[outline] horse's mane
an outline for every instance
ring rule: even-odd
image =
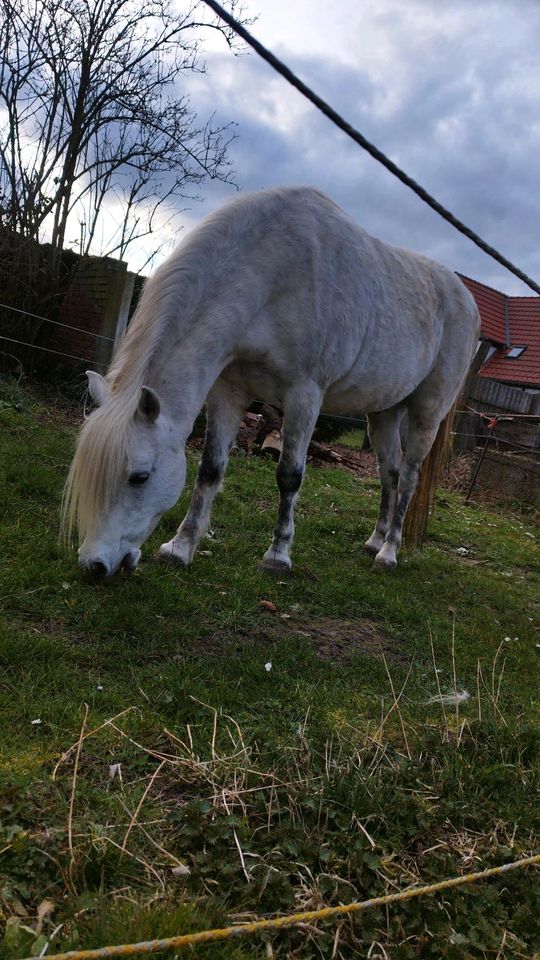
[[[182,336],[193,322],[211,279],[230,252],[234,242],[260,217],[259,194],[239,197],[204,220],[146,282],[138,305],[125,337],[106,375],[111,397],[87,418],[80,432],[75,453],[65,486],[62,502],[62,531],[68,541],[76,526],[81,541],[94,530],[99,516],[106,512],[125,472],[134,433],[132,427],[142,386],[149,381],[168,356],[167,343]]]

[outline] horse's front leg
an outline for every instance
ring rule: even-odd
[[[320,409],[321,395],[315,385],[310,384],[300,388],[295,388],[287,398],[284,404],[283,441],[282,451],[276,473],[276,477],[280,498],[277,521],[271,545],[265,553],[262,560],[262,568],[269,572],[281,575],[289,572],[292,566],[290,552],[294,535],[294,509],[304,473],[307,451]]]
[[[250,401],[243,393],[218,380],[208,395],[206,410],[207,421],[203,451],[193,495],[186,515],[174,538],[170,541],[161,545],[157,554],[160,560],[176,562],[185,566],[190,563],[202,538],[207,531],[210,523],[211,510],[214,499],[219,490],[228,462],[230,449],[235,440],[242,417]]]

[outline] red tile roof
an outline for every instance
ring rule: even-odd
[[[460,274],[460,278],[474,296],[481,315],[482,327],[482,333],[485,338],[502,345],[506,344],[505,302],[506,296],[502,293],[477,281]]]
[[[480,312],[482,324],[482,334],[485,339],[491,340],[498,349],[482,368],[478,375],[496,380],[519,385],[540,387],[540,297],[536,296],[527,297],[507,296],[477,281],[460,275],[462,280],[474,296]],[[507,355],[510,347],[525,346],[525,351],[517,359],[508,359]],[[506,306],[509,334],[509,344],[506,330],[505,302]]]

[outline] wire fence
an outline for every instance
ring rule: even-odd
[[[460,430],[452,430],[452,436],[461,437],[468,440],[472,437],[476,437],[476,447],[486,443],[496,447],[500,444],[514,450],[518,450],[540,459],[540,415],[530,414],[483,412],[468,405],[463,409],[456,411],[456,416],[465,415],[473,415],[476,419],[468,431]],[[514,437],[502,437],[495,432],[498,424],[503,423],[510,424],[514,422],[520,424],[529,423],[533,426],[538,426],[535,439],[529,444],[524,443]]]
[[[86,358],[70,354],[60,351],[34,344],[27,341],[23,341],[0,334],[0,340],[5,341],[23,346],[31,350],[38,350],[66,358],[72,360],[78,361],[92,365],[102,366],[106,370],[107,364],[99,362],[94,359],[90,360]],[[20,365],[22,364],[18,358],[15,358]]]
[[[523,444],[515,440],[510,440],[499,437],[493,433],[487,436],[488,441],[493,441],[493,445],[505,445],[514,449],[518,449],[528,453],[532,456],[537,456],[540,460],[540,448]],[[452,431],[452,436],[470,439],[472,433],[467,433],[463,431]],[[477,439],[476,446],[479,446],[486,438]]]
[[[81,333],[85,335],[90,336],[114,343],[114,338],[97,333],[93,331],[62,322],[54,320],[50,318],[35,314],[28,311],[17,308],[7,304],[0,303],[0,309],[5,309],[60,327]]]
[[[0,310],[6,310],[61,328],[76,332],[85,336],[114,344],[114,338],[89,330],[46,317],[0,302]],[[0,333],[0,340],[22,346],[32,351],[37,350],[72,360],[100,367],[106,370],[107,364],[96,360],[37,344],[27,340],[23,340]],[[21,361],[11,354],[7,354],[15,359],[22,367]]]

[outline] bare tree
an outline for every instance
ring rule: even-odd
[[[230,179],[227,147],[234,134],[232,125],[217,125],[212,117],[200,121],[181,87],[182,75],[190,71],[204,72],[200,40],[206,30],[218,30],[231,46],[232,36],[215,21],[208,18],[198,1],[180,13],[173,0],[0,0],[0,222],[31,240],[50,240],[49,280],[56,274],[68,227],[76,216],[80,224],[80,248],[88,253],[96,237],[106,198],[116,198],[122,210],[117,233],[106,252],[123,256],[131,242],[152,231],[157,213],[198,190],[206,178]]]

